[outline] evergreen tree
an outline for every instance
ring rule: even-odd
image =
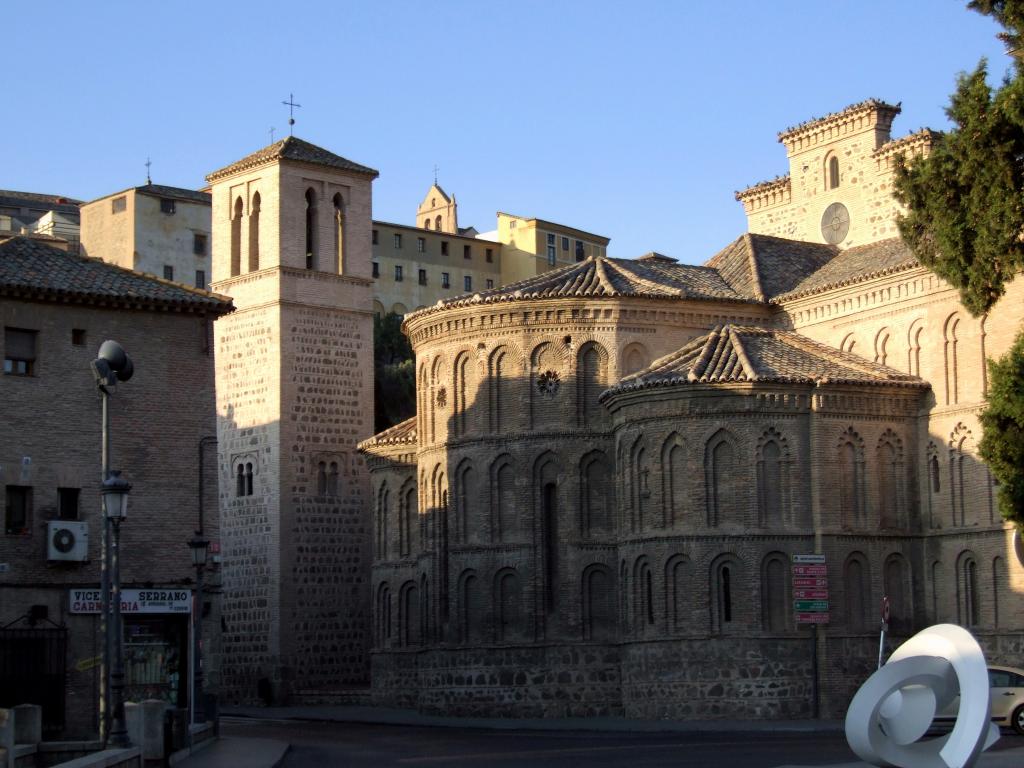
[[[394,313],[388,313],[382,317],[374,316],[375,415],[375,431],[379,432],[405,420],[415,414],[415,374],[413,354],[408,338],[401,331],[402,318]]]
[[[993,91],[986,82],[987,66],[984,59],[973,73],[961,75],[947,112],[955,127],[938,138],[929,157],[907,165],[898,159],[894,194],[909,210],[898,222],[900,233],[921,263],[959,289],[963,303],[974,316],[986,313],[1004,292],[1005,283],[1024,266],[1024,194],[1024,83],[1019,62],[1014,67],[1014,75]]]

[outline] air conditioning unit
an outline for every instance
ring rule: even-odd
[[[60,520],[53,520],[48,522],[47,529],[47,545],[48,561],[70,561],[81,562],[88,559],[88,526],[87,522]]]

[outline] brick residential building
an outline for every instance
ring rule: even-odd
[[[162,607],[140,604],[125,614],[125,653],[128,698],[162,698],[174,706],[188,706],[190,608],[195,575],[186,543],[197,529],[200,503],[205,507],[205,535],[218,542],[215,450],[207,450],[204,498],[198,499],[200,439],[216,434],[211,321],[232,309],[229,300],[57,249],[35,240],[17,237],[0,243],[0,305],[4,366],[0,382],[0,492],[3,496],[4,528],[0,535],[0,707],[21,704],[27,691],[44,705],[44,726],[49,733],[84,738],[97,733],[100,637],[98,611],[88,596],[99,588],[101,527],[100,496],[101,406],[90,365],[104,339],[119,340],[134,361],[134,376],[111,396],[112,467],[122,470],[132,486],[128,518],[122,527],[121,569],[124,592],[163,590],[179,595]],[[215,592],[219,575],[215,564],[204,630],[208,680],[216,687],[220,606]]]

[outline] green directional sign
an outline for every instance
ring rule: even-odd
[[[794,610],[798,612],[823,612],[828,611],[828,600],[794,600]]]

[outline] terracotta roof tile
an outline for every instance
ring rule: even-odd
[[[261,149],[232,164],[213,172],[205,177],[208,182],[236,172],[256,167],[275,160],[287,160],[335,168],[374,178],[379,175],[378,171],[356,163],[296,137],[291,136]]]
[[[694,299],[736,301],[750,301],[749,297],[742,295],[729,286],[713,268],[672,263],[666,258],[650,258],[634,260],[592,256],[583,261],[552,270],[500,288],[473,294],[467,294],[440,301],[435,305],[411,314],[406,318],[454,307],[551,298],[609,298],[630,296],[660,299]]]
[[[359,451],[363,452],[376,446],[403,445],[415,446],[417,442],[416,417],[414,416],[359,443],[357,447]]]
[[[779,303],[836,288],[864,280],[885,275],[919,266],[919,262],[899,237],[842,250],[826,264],[797,283],[788,291],[771,296],[773,303]]]
[[[72,254],[26,237],[15,237],[0,244],[0,295],[31,299],[71,301],[164,310],[224,313],[232,311],[233,307],[229,298],[140,273],[101,261]]]
[[[705,263],[706,267],[716,269],[722,277],[737,293],[759,301],[791,290],[809,275],[831,261],[839,251],[836,246],[787,239],[761,234],[747,233],[738,238]]]
[[[601,395],[602,401],[618,393],[665,386],[751,382],[774,382],[804,384],[831,383],[904,386],[924,388],[930,386],[924,380],[814,341],[795,332],[744,326],[724,325],[691,341],[677,351],[657,360],[646,369],[627,377]]]

